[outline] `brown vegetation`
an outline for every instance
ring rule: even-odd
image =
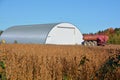
[[[113,45],[110,45],[106,47],[94,47],[74,46],[63,46],[51,45],[47,45],[23,44],[1,44],[0,47],[0,61],[3,62],[4,62],[3,67],[2,67],[4,71],[1,71],[0,74],[4,74],[3,73],[5,74],[0,76],[5,76],[7,80],[105,80],[119,80],[120,72],[120,68],[117,64],[117,66],[114,64],[112,63],[120,64],[119,58],[120,50],[120,46],[114,47],[111,46]],[[115,66],[110,66],[110,65],[114,65]],[[109,69],[107,67],[108,65]],[[103,71],[107,70],[106,71],[106,72]]]

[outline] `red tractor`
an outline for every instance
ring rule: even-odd
[[[94,34],[96,35],[92,34],[91,35],[89,34],[87,35],[83,35],[83,39],[84,39],[83,45],[90,46],[104,46],[105,45],[109,38],[107,35],[102,35]]]

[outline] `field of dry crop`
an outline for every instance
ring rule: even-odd
[[[104,47],[93,47],[77,46],[79,45],[73,46],[65,46],[51,45],[47,45],[27,44],[1,44],[0,47],[0,79],[5,80],[120,80],[120,45],[108,45]]]

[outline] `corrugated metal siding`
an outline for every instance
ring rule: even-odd
[[[60,23],[56,23],[54,24],[45,24],[31,25],[16,26],[6,29],[8,30],[5,30],[1,36],[1,40],[2,39],[6,40],[7,43],[13,43],[15,40],[19,43],[36,43],[45,44],[46,39],[48,34],[51,30],[52,28],[58,24]]]

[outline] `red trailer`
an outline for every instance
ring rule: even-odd
[[[90,45],[95,46],[102,46],[100,45],[104,46],[108,40],[110,38],[106,35],[102,35],[94,34],[96,35],[92,34],[94,35],[87,34],[89,35],[83,35],[83,39],[84,39],[83,45],[87,45],[92,46]]]

